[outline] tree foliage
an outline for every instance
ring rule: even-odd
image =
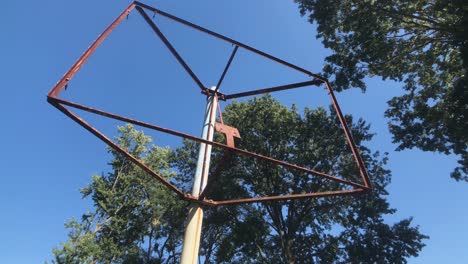
[[[336,197],[207,208],[203,225],[200,263],[405,263],[409,257],[417,256],[424,245],[423,240],[428,238],[408,218],[389,225],[384,217],[395,213],[386,200],[387,193],[385,187],[390,181],[390,171],[384,168],[386,160],[364,146],[364,142],[371,140],[368,124],[361,120],[354,121],[348,116],[348,121],[367,167],[375,188],[373,192],[355,197]],[[73,220],[68,223],[69,239],[54,251],[56,263],[179,263],[184,222],[187,212],[187,203],[178,201],[171,193],[118,153],[111,151],[113,158],[111,162],[113,171],[107,175],[95,176],[91,184],[81,190],[84,197],[92,198],[95,210],[84,214],[80,220]],[[295,108],[288,109],[270,96],[266,96],[241,103],[235,102],[226,107],[223,115],[226,123],[239,129],[242,139],[235,143],[238,147],[348,179],[359,180],[359,173],[336,116],[325,109],[305,109],[301,115]],[[219,176],[210,178],[214,187],[208,198],[219,200],[256,196],[266,196],[343,189],[349,188],[335,182],[232,153]],[[199,145],[185,140],[183,146],[174,151],[149,145],[151,139],[129,126],[119,128],[118,143],[150,166],[187,190],[191,187]],[[216,165],[224,154],[222,149],[214,148],[212,164]],[[216,134],[216,141],[224,141],[222,134]]]
[[[107,175],[93,176],[92,183],[81,190],[83,197],[93,199],[94,210],[83,214],[80,220],[72,219],[66,226],[69,230],[69,239],[58,248],[54,249],[55,263],[150,263],[178,263],[179,259],[185,212],[185,204],[180,201],[168,190],[163,186],[159,184],[146,173],[117,152],[110,150],[114,158],[110,163],[113,171]],[[154,170],[169,179],[177,177],[169,165],[171,154],[169,149],[149,145],[152,139],[130,126],[119,127],[120,136],[116,138],[118,143],[136,157],[141,159]]]
[[[468,103],[468,3],[463,0],[429,0],[405,1],[347,0],[343,1],[305,0],[295,0],[299,5],[302,15],[307,14],[310,22],[317,25],[317,36],[325,46],[334,52],[327,57],[323,71],[326,76],[334,76],[334,86],[339,90],[358,87],[364,90],[366,86],[363,79],[367,76],[376,76],[404,83],[405,94],[393,98],[388,102],[389,108],[385,115],[390,118],[389,126],[394,142],[399,144],[398,150],[416,147],[426,151],[435,151],[447,154],[453,153],[459,156],[459,165],[451,175],[454,179],[468,181]]]
[[[424,245],[422,240],[428,238],[419,232],[418,228],[411,225],[411,219],[404,219],[392,225],[385,223],[384,217],[395,212],[384,198],[387,194],[384,187],[390,182],[390,172],[384,168],[386,158],[380,158],[378,153],[373,153],[362,144],[372,138],[367,124],[361,120],[353,123],[352,117],[346,117],[352,128],[355,141],[359,146],[375,187],[373,192],[362,196],[325,198],[224,207],[208,210],[203,231],[203,252],[206,263],[379,263],[405,263],[408,257],[416,256]],[[281,105],[269,95],[242,103],[232,103],[226,107],[223,115],[225,122],[239,129],[242,139],[237,142],[238,147],[271,157],[348,179],[358,180],[359,172],[346,141],[337,116],[321,108],[315,110],[305,109],[304,114],[299,114],[295,108],[289,109]],[[258,197],[342,189],[347,189],[340,184],[241,155],[232,155],[225,166],[225,170],[217,176],[210,198],[220,200],[254,196]],[[190,172],[184,177],[191,177],[194,168],[185,159],[195,160],[193,145],[188,144],[183,148],[177,150],[177,157],[185,157],[178,164],[182,172]],[[214,164],[223,153],[219,150],[215,150]]]

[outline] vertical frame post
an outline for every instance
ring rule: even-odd
[[[192,203],[190,206],[189,213],[187,217],[187,224],[185,232],[181,260],[181,264],[196,264],[198,260],[200,242],[203,217],[203,207],[198,203]],[[193,184],[192,195],[194,198],[198,198],[203,191],[207,184],[210,162],[212,146],[201,142],[200,146],[198,160]],[[209,141],[212,141],[214,136],[216,116],[216,110],[218,103],[216,94],[214,94],[207,97],[207,102],[202,133],[202,138]]]

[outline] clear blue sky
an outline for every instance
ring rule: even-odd
[[[131,1],[72,1],[44,0],[40,1],[7,1],[3,3],[0,19],[0,86],[2,92],[0,110],[2,149],[0,153],[1,174],[0,195],[0,263],[42,263],[52,257],[51,249],[67,238],[63,224],[72,217],[78,217],[91,206],[89,201],[82,200],[78,190],[89,182],[92,175],[108,170],[107,162],[109,158],[103,143],[46,103],[47,92],[105,27],[128,5]],[[203,98],[193,83],[137,14],[133,13],[110,37],[72,82],[63,96],[93,106],[198,135],[200,133]],[[411,259],[409,263],[468,263],[468,208],[468,184],[455,182],[447,176],[456,164],[455,158],[416,150],[395,152],[383,113],[390,98],[401,93],[399,84],[373,79],[367,80],[368,92],[364,94],[357,90],[342,92],[338,96],[343,112],[363,118],[372,124],[372,131],[378,135],[368,144],[372,149],[389,153],[390,160],[388,166],[393,172],[393,181],[388,187],[390,204],[399,211],[386,219],[390,222],[412,216],[421,229],[430,239],[418,258]],[[291,1],[157,1],[153,0],[146,3],[241,41],[315,72],[319,72],[327,52],[315,38],[314,27],[300,16],[296,5]],[[232,48],[230,45],[199,35],[156,16],[155,20],[207,86],[215,85]],[[222,88],[223,92],[229,92],[305,80],[302,76],[240,51]],[[296,104],[301,108],[305,106],[328,105],[329,101],[324,91],[308,89],[277,94],[277,98],[287,105]],[[117,123],[88,115],[82,115],[110,136],[114,136]],[[151,132],[156,144],[169,145],[177,144],[177,139]]]

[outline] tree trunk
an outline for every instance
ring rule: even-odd
[[[291,239],[286,239],[284,245],[284,254],[286,263],[290,264],[294,264],[295,262],[295,257],[292,247],[293,249],[293,241],[289,240]]]

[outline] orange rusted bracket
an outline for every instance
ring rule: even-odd
[[[227,149],[224,153],[213,172],[209,174],[209,179],[208,183],[203,191],[199,196],[199,200],[203,200],[211,191],[213,189],[214,183],[220,178],[216,176],[218,176],[221,171],[224,164],[231,155],[233,153]],[[237,128],[233,127],[217,122],[215,124],[215,131],[225,134],[226,141],[226,145],[230,147],[235,148],[234,137],[240,138],[240,134]]]
[[[231,127],[221,123],[216,122],[215,125],[215,127],[216,131],[221,133],[225,134],[226,140],[226,145],[231,147],[235,147],[234,141],[234,137],[238,138],[242,138],[240,136],[240,134],[237,128]]]

